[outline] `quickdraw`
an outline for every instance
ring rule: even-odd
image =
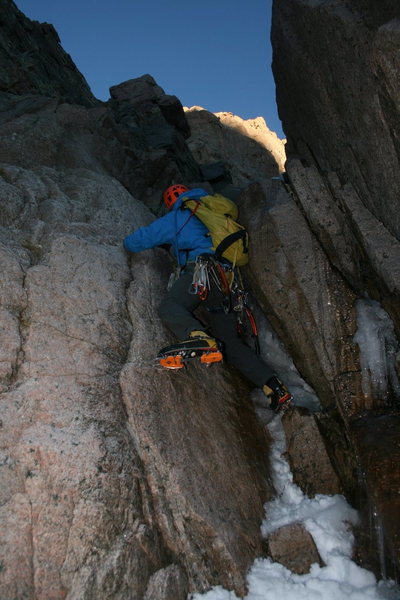
[[[209,271],[208,266],[208,261],[201,256],[199,256],[196,261],[193,274],[192,282],[189,291],[190,294],[194,295],[198,294],[201,300],[205,300],[207,298],[210,287]]]
[[[201,300],[206,300],[212,281],[225,297],[230,295],[230,287],[225,269],[232,272],[232,281],[233,279],[233,269],[230,267],[225,267],[211,255],[201,255],[197,257],[194,269],[192,281],[189,291],[189,293],[194,295],[198,294]]]
[[[205,300],[208,296],[211,284],[214,284],[221,293],[223,297],[221,306],[225,313],[229,313],[232,310],[237,313],[237,324],[238,334],[242,337],[248,335],[249,324],[250,328],[250,334],[253,339],[256,353],[260,354],[260,348],[258,336],[258,330],[255,318],[248,302],[248,294],[245,288],[239,268],[235,268],[231,266],[220,262],[211,255],[200,255],[196,261],[194,269],[192,282],[189,292],[192,294],[198,294],[201,300]]]

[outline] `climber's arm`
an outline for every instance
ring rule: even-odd
[[[170,214],[167,214],[145,227],[142,227],[126,237],[123,241],[123,245],[126,250],[130,252],[140,252],[140,251],[171,243],[171,239],[174,231],[174,224]]]

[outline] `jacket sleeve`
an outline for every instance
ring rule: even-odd
[[[127,236],[123,241],[123,245],[125,249],[131,252],[138,252],[171,242],[171,237],[173,236],[174,226],[171,218],[171,214],[168,214],[154,221],[148,226],[140,228],[133,233]]]

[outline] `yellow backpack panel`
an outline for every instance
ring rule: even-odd
[[[199,199],[183,199],[181,207],[190,209],[192,212],[209,230],[216,256],[225,258],[235,266],[242,266],[248,263],[248,235],[246,229],[235,220],[238,218],[238,209],[235,203],[231,200],[219,194],[204,196]]]

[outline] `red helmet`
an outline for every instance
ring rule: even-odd
[[[164,202],[168,209],[172,207],[175,202],[180,194],[189,190],[190,189],[181,184],[177,184],[169,187],[165,190],[163,194],[163,198]]]

